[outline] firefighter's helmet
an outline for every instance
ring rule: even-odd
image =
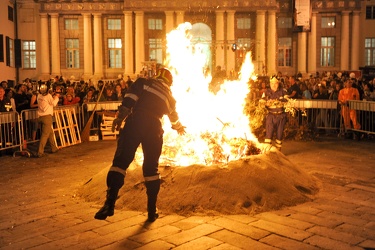
[[[155,77],[155,78],[160,79],[165,83],[170,86],[172,85],[173,81],[173,77],[171,73],[168,69],[164,68],[159,68],[157,71],[157,73]]]

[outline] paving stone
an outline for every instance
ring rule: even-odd
[[[153,249],[164,250],[168,250],[173,248],[175,246],[167,242],[161,240],[157,240],[157,241],[152,242],[138,248],[135,249],[138,250],[148,250]]]
[[[198,238],[212,233],[221,229],[221,228],[214,225],[208,224],[203,224],[188,230],[168,236],[162,239],[177,246],[187,242]]]
[[[360,226],[364,225],[369,222],[368,221],[358,218],[352,216],[348,216],[342,215],[336,213],[324,211],[317,216],[322,217],[331,220],[342,221],[340,222],[345,223]]]
[[[149,230],[139,234],[130,237],[131,240],[138,242],[142,244],[146,244],[153,241],[169,236],[174,235],[182,231],[178,228],[173,226],[167,225],[165,226],[156,228],[156,229]]]
[[[314,246],[310,245],[288,238],[283,237],[278,235],[273,234],[259,240],[259,241],[275,247],[287,250],[294,249],[314,250],[316,250],[321,249]]]
[[[309,233],[305,231],[291,227],[282,225],[275,223],[263,220],[261,220],[254,222],[250,223],[252,226],[263,229],[270,232],[279,234],[280,235],[290,238],[298,240],[302,240],[307,238],[311,236],[311,233]]]
[[[338,250],[336,249],[345,250],[364,250],[360,247],[358,247],[351,245],[347,244],[343,242],[324,237],[317,235],[315,235],[305,240],[305,242],[310,244],[313,245],[314,245],[323,249],[327,249]]]
[[[370,249],[375,249],[375,240],[366,240],[362,242],[357,246],[359,246],[365,249],[372,250]]]
[[[262,213],[255,216],[256,217],[260,219],[265,220],[283,225],[293,227],[298,229],[305,230],[314,226],[314,224],[298,220],[288,217],[276,215],[276,214],[269,212],[267,213]]]
[[[311,223],[317,225],[333,228],[341,224],[342,222],[336,220],[323,218],[318,216],[312,215],[303,214],[295,213],[297,214],[292,214],[290,217],[295,219]]]
[[[226,243],[222,243],[224,244],[221,244],[215,247],[210,248],[210,250],[238,250],[242,249],[228,244]]]
[[[243,223],[238,222],[227,218],[219,218],[215,220],[210,222],[210,223],[234,232],[237,233],[250,237],[256,240],[257,240],[266,236],[270,233],[269,232],[265,230],[257,228],[253,226]]]
[[[315,206],[316,207],[312,207],[313,205],[313,203],[309,203],[311,202],[296,206],[294,206],[289,208],[289,211],[291,211],[291,213],[299,212],[300,213],[304,213],[312,215],[315,215],[321,212],[322,210]],[[280,214],[277,210],[276,214]],[[281,212],[282,214],[282,211]]]
[[[336,227],[335,230],[339,230],[340,231],[345,232],[362,237],[367,239],[374,240],[375,240],[375,231],[361,226],[352,225],[348,224],[343,224]]]
[[[361,242],[365,240],[364,238],[348,233],[344,232],[341,232],[333,229],[320,226],[314,226],[314,227],[307,230],[307,231],[312,233],[316,235],[319,235],[323,237],[328,237],[328,238],[344,242],[352,245],[356,245]]]
[[[210,237],[226,243],[232,246],[239,247],[237,248],[244,249],[249,249],[266,250],[270,250],[279,249],[274,247],[258,241],[254,240],[250,238],[237,233],[232,232],[224,229],[214,233],[210,235],[207,235]]]
[[[199,250],[203,250],[210,249],[221,244],[222,244],[222,242],[218,240],[205,236],[199,238],[183,244],[178,246],[175,248],[172,249],[177,250],[192,250],[190,249]]]

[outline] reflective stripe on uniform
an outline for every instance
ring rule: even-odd
[[[276,144],[277,144],[281,145],[282,143],[282,141],[277,139],[275,140]]]
[[[117,172],[125,176],[126,176],[126,170],[120,168],[115,166],[111,166],[109,170],[109,171],[116,172]]]
[[[140,98],[138,96],[132,93],[126,93],[124,96],[124,98],[130,98],[134,100],[135,101],[136,101]]]
[[[146,182],[151,181],[153,181],[161,179],[161,176],[159,175],[155,175],[153,176],[146,176],[148,177],[145,176],[144,178]]]
[[[152,87],[148,86],[144,86],[144,90],[156,95],[157,96],[161,99],[163,100],[166,105],[168,110],[172,109],[170,108],[170,104],[168,99],[166,95],[158,90]]]
[[[265,141],[263,142],[270,144],[271,144],[271,139],[265,139]]]

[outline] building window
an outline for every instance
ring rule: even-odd
[[[13,22],[14,20],[14,13],[13,8],[14,7],[8,6],[8,20]]]
[[[162,50],[162,39],[158,38],[150,38],[149,41],[149,57],[150,61],[155,61],[158,63],[162,63],[162,55],[163,57]]]
[[[368,66],[374,66],[375,64],[375,38],[366,38],[365,41],[365,65]]]
[[[122,42],[120,38],[110,38],[112,39],[108,39],[108,46],[109,54],[108,52],[109,58],[109,68],[122,68]]]
[[[292,65],[292,38],[290,37],[285,37],[283,38],[279,38],[278,41],[278,66],[283,67],[291,67]]]
[[[23,68],[30,69],[35,69],[36,67],[36,42],[34,41],[23,41],[22,45],[23,55]]]
[[[65,39],[66,55],[66,67],[69,68],[79,68],[79,39]]]
[[[366,19],[375,19],[375,6],[366,6]]]
[[[65,30],[78,30],[78,19],[65,19]]]
[[[335,18],[336,17],[322,17],[321,27],[324,28],[335,28],[335,23],[336,25]]]
[[[162,19],[148,19],[148,29],[153,30],[162,30]]]
[[[334,60],[335,56],[335,37],[321,37],[321,58],[320,63],[322,67],[328,67],[335,66]]]
[[[251,27],[251,19],[249,18],[237,18],[237,29],[250,29]]]
[[[8,37],[6,37],[6,65],[12,67],[14,67],[14,40]]]
[[[107,22],[108,26],[108,30],[121,30],[121,19],[108,19],[108,24]]]
[[[278,28],[290,28],[294,27],[292,25],[292,18],[290,17],[278,17],[277,20],[277,24]]]

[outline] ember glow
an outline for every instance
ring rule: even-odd
[[[240,79],[235,81],[224,81],[216,95],[209,91],[209,85],[213,76],[203,74],[208,61],[205,51],[207,44],[192,43],[189,31],[192,27],[190,23],[184,23],[167,35],[167,59],[164,65],[171,70],[174,77],[172,92],[177,102],[177,110],[181,122],[186,128],[186,135],[180,136],[172,129],[167,116],[164,120],[164,146],[160,161],[161,165],[187,166],[195,164],[211,165],[217,163],[225,163],[245,156],[249,143],[258,144],[257,138],[252,134],[249,124],[249,119],[244,113],[245,100],[249,92],[248,82],[253,73],[254,67],[250,59],[250,53],[247,54],[241,70]]]

